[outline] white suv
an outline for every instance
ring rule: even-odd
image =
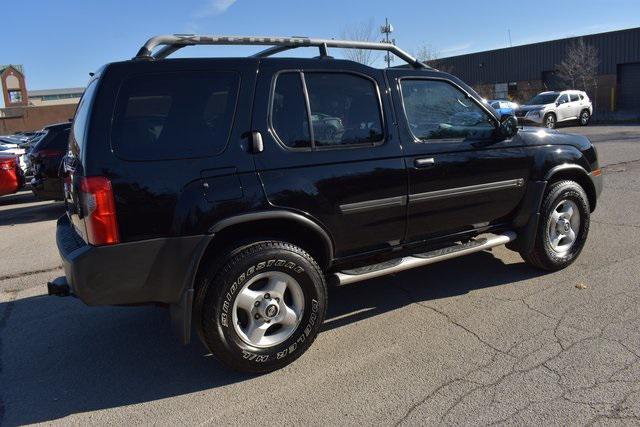
[[[543,92],[535,96],[516,110],[516,116],[519,122],[526,124],[528,123],[542,125],[553,130],[557,123],[573,120],[577,120],[583,126],[587,125],[591,117],[593,110],[592,104],[586,93],[582,91],[572,90],[567,90],[559,92],[555,91],[551,92]]]

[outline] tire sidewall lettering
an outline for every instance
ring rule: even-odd
[[[240,351],[244,360],[256,363],[265,363],[283,359],[299,350],[317,327],[320,305],[316,298],[307,296],[308,290],[305,290],[305,299],[307,303],[308,311],[303,314],[303,320],[289,340],[273,349],[261,349],[243,348],[244,344],[240,342],[231,322],[232,316],[233,302],[243,285],[255,275],[270,269],[294,274],[301,284],[305,282],[311,282],[309,274],[304,267],[291,260],[276,257],[254,263],[240,273],[224,293],[220,306],[219,315],[220,330],[224,340]]]

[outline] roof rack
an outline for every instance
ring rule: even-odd
[[[392,53],[415,68],[422,68],[429,69],[430,67],[416,59],[411,55],[393,44],[362,41],[357,41],[309,38],[305,37],[243,36],[224,36],[180,34],[161,35],[150,38],[140,49],[134,59],[143,59],[147,60],[164,59],[176,51],[186,46],[201,45],[262,45],[271,47],[253,55],[253,57],[264,58],[285,51],[302,47],[319,47],[320,57],[328,57],[327,47],[354,49],[380,50]],[[159,46],[163,46],[154,53],[153,50]]]

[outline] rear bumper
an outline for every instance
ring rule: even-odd
[[[63,200],[64,196],[62,184],[61,180],[57,178],[41,178],[35,177],[31,179],[30,185],[31,189],[34,195],[39,198],[44,199]]]
[[[171,304],[179,302],[184,290],[191,287],[200,258],[210,240],[209,236],[191,236],[175,238],[163,238],[98,247],[86,244],[77,233],[66,215],[57,221],[56,240],[70,292],[88,305],[109,305],[159,302]]]

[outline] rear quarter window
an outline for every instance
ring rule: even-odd
[[[85,144],[85,140],[87,131],[88,120],[98,84],[98,80],[94,79],[89,84],[82,96],[77,108],[72,127],[72,136],[71,138],[72,144],[76,146],[76,154],[82,150]]]
[[[162,160],[206,157],[218,154],[224,150],[227,144],[233,123],[239,87],[239,75],[234,72],[201,72],[162,73],[141,75],[129,78],[122,84],[118,96],[111,134],[111,144],[116,155],[127,160]]]

